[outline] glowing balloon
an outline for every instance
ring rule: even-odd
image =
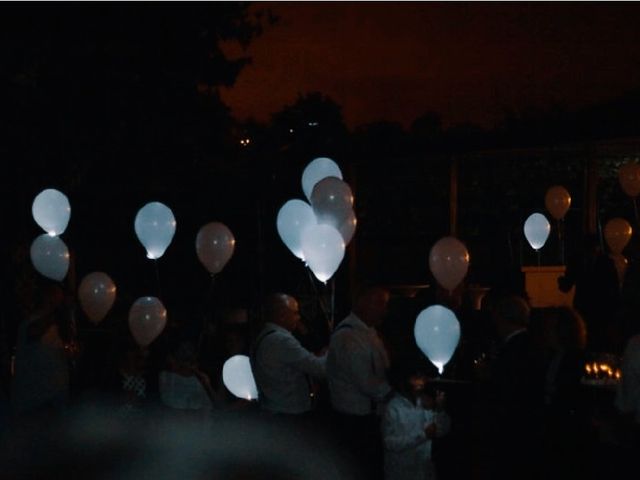
[[[65,243],[58,237],[54,237],[47,234],[43,234],[35,238],[31,246],[30,255],[32,263],[36,270],[44,276],[57,281],[62,281],[68,273],[70,257],[68,249]]]
[[[219,273],[228,262],[234,253],[235,245],[235,239],[232,233],[226,225],[218,222],[212,222],[203,226],[199,231],[196,238],[196,252],[200,261],[210,273],[215,274]]]
[[[434,305],[422,311],[417,318],[414,327],[414,337],[419,348],[438,369],[439,373],[442,374],[444,367],[451,359],[459,342],[461,332],[458,320],[452,311],[440,305]]]
[[[344,240],[345,245],[348,245],[355,234],[356,229],[357,225],[357,219],[353,210],[351,210],[348,215],[346,219],[342,222],[338,228],[338,230],[341,234]]]
[[[138,298],[131,307],[129,313],[129,328],[136,343],[141,347],[145,347],[152,343],[160,334],[165,327],[167,319],[167,312],[161,301],[157,298],[149,296]]]
[[[538,213],[534,213],[528,217],[524,225],[524,233],[527,240],[534,250],[538,250],[543,247],[549,237],[550,229],[550,225],[547,219],[543,214]]]
[[[619,181],[623,191],[628,195],[632,197],[637,197],[640,193],[640,165],[634,162],[629,162],[620,167],[619,174]]]
[[[605,226],[604,235],[606,242],[613,254],[621,254],[631,238],[633,230],[630,224],[625,219],[619,218],[610,219]]]
[[[302,251],[301,238],[302,233],[306,228],[316,224],[316,219],[311,206],[302,200],[293,199],[286,202],[279,211],[277,217],[277,230],[283,242],[296,257],[304,260],[304,256]]]
[[[32,205],[32,214],[35,221],[45,232],[51,236],[56,236],[62,234],[66,229],[69,223],[71,208],[67,197],[60,191],[53,189],[46,189],[36,196]]]
[[[571,205],[571,197],[568,191],[562,186],[552,186],[547,191],[545,197],[545,206],[553,218],[560,221],[565,216]]]
[[[302,185],[303,191],[308,200],[311,200],[311,196],[314,186],[321,180],[330,176],[342,179],[342,172],[336,163],[330,159],[325,157],[321,157],[315,159],[307,165],[303,172],[302,179]]]
[[[328,225],[314,225],[304,230],[302,234],[302,247],[305,260],[317,279],[325,283],[335,272],[338,268],[344,256],[345,248],[344,240],[339,232],[334,228]]]
[[[235,396],[247,400],[254,400],[258,398],[258,392],[251,368],[249,357],[242,355],[235,355],[226,360],[223,366],[222,374],[224,386]]]
[[[154,259],[160,258],[164,253],[170,244],[175,233],[176,225],[176,221],[172,212],[167,206],[159,202],[150,202],[140,209],[136,216],[134,225],[136,234],[138,238],[147,251],[147,258]]]
[[[335,177],[327,177],[316,184],[313,189],[311,196],[311,204],[318,223],[330,225],[337,229],[349,216],[352,210],[354,199],[351,189],[347,183]]]
[[[103,320],[111,308],[115,300],[116,294],[116,287],[113,281],[106,273],[100,272],[93,272],[84,277],[79,286],[78,293],[79,301],[82,309],[92,323],[97,324]]]
[[[462,281],[467,274],[470,258],[466,246],[460,241],[453,237],[444,237],[434,244],[429,255],[429,267],[437,282],[443,287],[452,292]]]

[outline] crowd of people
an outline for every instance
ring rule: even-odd
[[[141,348],[124,332],[101,369],[83,367],[68,320],[70,302],[59,285],[45,284],[19,327],[13,373],[3,406],[7,425],[46,420],[72,406],[109,398],[109,415],[130,422],[152,410],[157,415],[203,423],[219,421],[219,414],[265,418],[296,430],[302,438],[317,435],[326,438],[351,468],[345,478],[427,479],[470,478],[524,478],[597,477],[608,469],[606,462],[594,463],[594,453],[601,459],[604,445],[592,397],[581,382],[589,345],[602,345],[588,339],[593,333],[578,309],[565,307],[531,310],[525,295],[506,290],[492,289],[484,298],[481,311],[466,310],[466,302],[440,296],[412,299],[414,312],[435,302],[446,303],[459,315],[463,337],[446,378],[436,378],[425,359],[412,356],[405,331],[399,337],[387,324],[410,311],[403,298],[392,298],[390,291],[382,286],[364,286],[354,296],[350,313],[335,326],[326,345],[314,350],[305,342],[298,300],[287,293],[274,293],[263,299],[257,316],[242,307],[224,310],[215,324],[207,324],[198,338],[180,338],[169,326],[154,348]],[[626,461],[640,439],[640,334],[625,337],[620,386],[606,401],[611,403],[613,439],[610,460]],[[222,363],[235,353],[248,355],[259,394],[257,402],[234,397],[223,385]],[[576,292],[577,307],[583,308],[584,294]],[[84,371],[84,383],[78,388],[78,371]],[[450,390],[457,382],[467,390]],[[559,288],[566,288],[569,279],[561,279]]]

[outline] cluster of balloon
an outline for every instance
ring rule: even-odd
[[[32,214],[35,221],[46,233],[39,236],[33,241],[30,250],[30,255],[33,266],[39,273],[48,278],[58,281],[62,281],[68,273],[70,257],[68,247],[59,237],[66,229],[69,223],[71,208],[67,197],[60,191],[53,189],[45,189],[36,196],[32,205]]]
[[[548,220],[542,213],[532,213],[526,220],[524,224],[524,235],[530,245],[534,250],[539,251],[544,245],[549,237],[550,229],[551,228]]]
[[[146,296],[137,299],[130,308],[128,320],[129,328],[132,335],[137,344],[141,347],[146,347],[152,343],[160,334],[164,330],[167,319],[167,312],[161,301],[155,297]]]
[[[437,368],[441,376],[445,366],[451,359],[459,343],[461,331],[459,322],[452,310],[440,305],[434,305],[425,309],[417,316],[414,328],[414,335],[417,345],[424,354]]]
[[[235,355],[226,360],[223,366],[222,375],[224,385],[232,394],[239,398],[247,400],[254,400],[258,399],[258,394],[257,387],[255,382],[250,364],[249,356],[241,355]]]
[[[116,297],[116,287],[112,279],[106,273],[100,272],[93,272],[84,277],[80,284],[78,291],[79,302],[82,309],[93,324],[97,325],[104,319],[112,307]]]
[[[176,229],[176,220],[170,208],[159,202],[150,202],[143,206],[138,212],[135,218],[134,224],[135,232],[139,240],[147,251],[147,258],[156,260],[160,258],[165,252],[172,240]]]
[[[347,183],[342,180],[342,172],[334,161],[325,157],[315,159],[306,166],[302,176],[302,188],[310,204],[298,199],[288,200],[279,210],[276,223],[278,232],[284,243],[295,256],[305,262],[319,281],[325,282],[332,277],[344,258],[345,248],[352,239],[355,233],[357,221],[353,207],[354,199],[351,189]]]
[[[460,284],[467,274],[470,258],[467,248],[461,241],[454,237],[448,237],[442,238],[436,242],[430,250],[429,259],[429,267],[437,282],[444,288],[451,292]]]
[[[212,222],[201,227],[196,237],[196,252],[199,260],[212,276],[221,272],[232,256],[235,248],[235,239],[229,228],[224,224],[217,222]]]

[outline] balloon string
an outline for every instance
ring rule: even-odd
[[[322,299],[319,293],[312,274],[311,270],[307,267],[306,269],[316,298],[320,306],[320,308],[325,318],[330,329],[331,332],[332,330],[331,320],[327,311],[327,308]]]
[[[333,331],[334,324],[335,310],[335,278],[331,278],[331,307],[330,312],[329,327],[329,331]]]
[[[158,262],[157,258],[152,261],[154,262],[155,272],[157,285],[158,299],[162,299],[161,283],[159,269]]]
[[[204,342],[204,338],[207,327],[207,322],[209,314],[213,311],[212,306],[212,299],[215,287],[215,283],[216,275],[211,273],[211,281],[208,287],[204,297],[201,315],[202,315],[202,322],[200,334],[198,339],[197,348],[197,355],[199,356],[202,346]]]

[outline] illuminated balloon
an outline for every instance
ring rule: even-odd
[[[304,256],[302,251],[301,238],[302,233],[306,228],[316,224],[316,219],[311,206],[302,200],[293,199],[286,202],[279,211],[277,217],[277,230],[283,242],[297,258],[304,260]]]
[[[136,234],[138,238],[147,251],[147,258],[154,259],[160,258],[164,253],[171,242],[176,230],[176,221],[172,212],[167,206],[159,202],[150,202],[140,209],[136,216],[134,225]]]
[[[633,230],[630,224],[624,218],[616,218],[609,220],[605,226],[604,235],[606,242],[613,254],[621,254],[631,238]]]
[[[357,225],[357,219],[353,210],[351,210],[348,215],[346,219],[342,222],[338,228],[338,230],[341,234],[344,240],[345,245],[349,244],[355,234],[356,229]]]
[[[304,230],[302,234],[302,247],[305,260],[307,264],[318,280],[325,282],[332,277],[335,272],[338,268],[344,256],[345,248],[344,240],[339,232],[334,228],[328,225],[314,225]]]
[[[314,186],[321,180],[330,176],[342,179],[342,172],[336,163],[330,159],[325,157],[321,157],[315,159],[309,163],[303,171],[302,180],[302,185],[303,191],[308,200],[311,200],[311,197]]]
[[[151,344],[162,332],[165,327],[167,319],[167,312],[161,301],[157,298],[149,296],[138,298],[130,308],[128,321],[130,331],[134,339],[139,346],[145,347]]]
[[[226,225],[218,222],[212,222],[203,226],[199,231],[196,238],[196,252],[200,261],[210,273],[215,274],[219,273],[228,262],[234,253],[235,243],[235,239],[232,233]]]
[[[524,233],[527,240],[534,250],[538,250],[543,247],[549,237],[550,229],[550,225],[547,219],[543,214],[538,213],[534,213],[528,217],[524,225]]]
[[[69,223],[71,208],[67,197],[60,191],[53,189],[46,189],[36,196],[32,205],[32,214],[35,221],[45,232],[51,236],[56,236],[62,234],[66,229]]]
[[[445,237],[437,241],[432,248],[429,255],[429,267],[437,282],[449,291],[453,291],[462,281],[467,274],[470,258],[466,246],[459,240],[454,237]]]
[[[424,310],[418,315],[414,327],[414,336],[417,344],[420,349],[437,368],[442,375],[444,367],[451,359],[459,342],[461,332],[459,322],[454,313],[450,310],[440,305],[434,305]]]
[[[571,205],[571,197],[568,191],[562,186],[553,186],[548,189],[545,196],[545,206],[553,218],[560,221],[565,216]]]
[[[338,229],[343,222],[347,220],[352,210],[354,199],[351,189],[347,183],[335,177],[327,177],[316,184],[313,189],[311,196],[311,204],[318,223],[330,225]]]
[[[620,167],[619,174],[619,181],[623,191],[628,195],[632,197],[637,197],[640,193],[640,165],[634,162],[629,162]]]
[[[44,276],[53,280],[62,281],[68,273],[70,257],[68,249],[65,243],[58,237],[54,237],[47,234],[42,234],[33,241],[30,251],[30,255],[32,263],[36,270]]]
[[[93,272],[84,277],[79,286],[78,293],[79,302],[84,312],[92,323],[97,324],[101,322],[110,310],[116,298],[116,287],[113,281],[106,273],[100,272]]]
[[[258,393],[257,388],[251,368],[249,358],[245,355],[235,355],[226,360],[223,366],[222,374],[224,386],[235,396],[247,400],[254,400],[258,398]]]

